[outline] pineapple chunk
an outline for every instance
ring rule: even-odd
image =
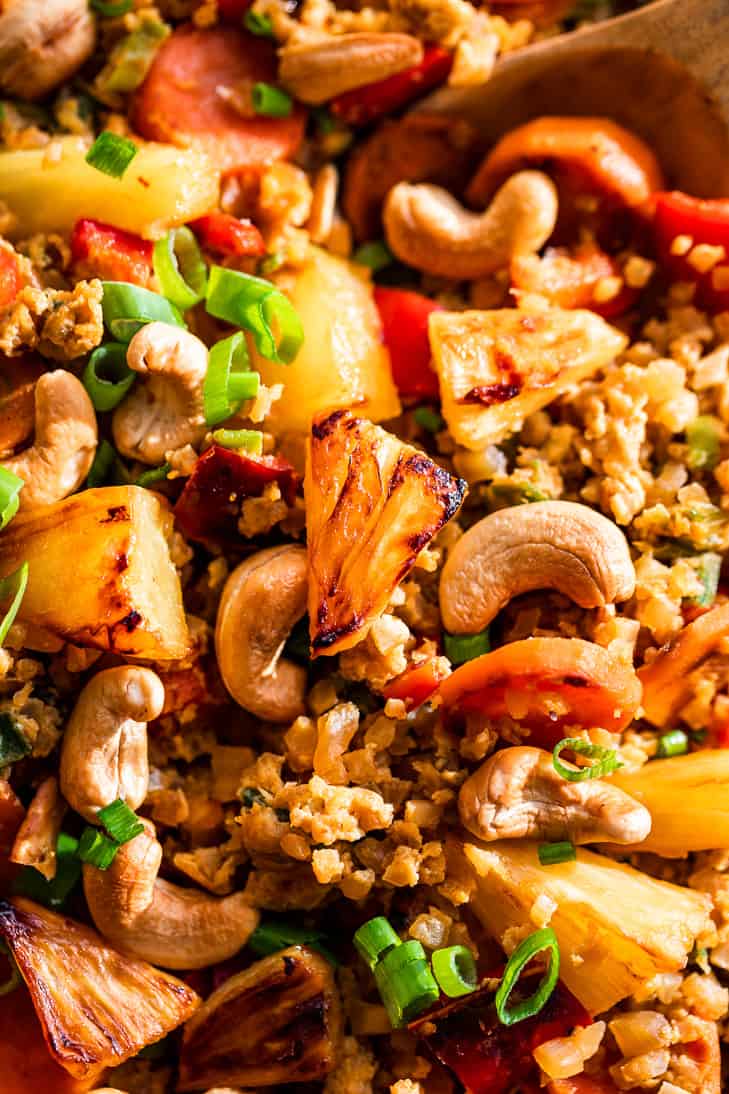
[[[466,448],[478,450],[520,428],[526,416],[551,402],[572,385],[589,376],[614,359],[625,348],[628,338],[590,311],[553,308],[524,308],[487,311],[433,312],[429,320],[430,344],[440,383],[443,414],[454,439]]]
[[[639,770],[630,773],[616,772],[610,781],[646,806],[653,818],[650,835],[641,843],[631,847],[631,851],[651,851],[665,857],[681,857],[691,852],[719,848],[729,848],[729,751],[724,749],[698,751],[698,752],[649,762]]]
[[[602,1013],[658,974],[682,969],[698,935],[711,928],[711,901],[703,894],[651,878],[632,868],[578,847],[576,861],[545,867],[539,864],[536,841],[505,841],[490,844],[466,843],[463,850],[475,877],[475,890],[471,898],[471,909],[494,937],[501,940],[506,930],[531,925],[530,913],[537,899],[555,906],[549,923],[558,937],[561,954],[561,979],[591,1014]]]
[[[306,340],[292,365],[279,365],[255,356],[255,364],[265,384],[284,383],[283,396],[274,403],[265,428],[277,434],[307,434],[315,413],[342,407],[354,407],[373,422],[397,416],[401,408],[390,370],[389,354],[383,343],[382,327],[370,284],[363,270],[312,246],[309,261],[294,278],[280,279],[280,287],[287,292],[303,324]]]
[[[343,409],[315,419],[308,444],[305,481],[309,570],[308,604],[312,655],[338,653],[359,643],[374,620],[384,611],[395,588],[412,567],[419,553],[460,507],[467,487],[428,457],[377,426]]]
[[[167,541],[171,533],[173,517],[152,492],[134,485],[87,490],[59,502],[18,515],[0,537],[0,576],[10,574],[26,560],[29,564],[29,583],[18,614],[21,621],[39,626],[75,644],[160,661],[183,658],[190,645],[178,576],[171,560]]]
[[[0,902],[0,933],[8,947],[30,992],[51,1056],[70,1074],[80,1079],[135,1056],[144,1046],[156,1042],[188,1019],[200,1003],[199,997],[188,985],[142,961],[125,957],[106,945],[94,930],[19,897],[10,902]]]

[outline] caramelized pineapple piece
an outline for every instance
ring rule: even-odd
[[[125,957],[106,945],[95,931],[19,897],[10,902],[0,902],[0,933],[8,947],[31,994],[50,1054],[70,1075],[81,1079],[135,1056],[144,1046],[156,1042],[189,1018],[201,1001],[195,992],[182,982],[142,961]]]
[[[181,1053],[178,1091],[208,1090],[212,1087],[252,1087],[321,1080],[334,1068],[342,1030],[341,1005],[335,987],[331,966],[322,956],[302,946],[295,946],[262,959],[228,980],[208,997],[200,1009],[186,1026]]]
[[[636,991],[643,983],[660,973],[675,972],[684,967],[697,937],[711,927],[711,901],[703,894],[651,878],[632,868],[578,847],[576,861],[543,867],[539,862],[535,841],[504,841],[487,845],[468,841],[463,850],[472,868],[475,885],[470,908],[494,937],[500,940],[509,928],[528,926],[535,900],[545,907],[555,906],[549,924],[557,935],[561,953],[561,979],[591,1014],[599,1014]]]
[[[165,661],[184,657],[189,645],[179,580],[170,556],[168,542],[174,517],[151,491],[133,485],[87,490],[59,502],[18,515],[0,537],[0,576],[9,574],[27,560],[29,564],[29,583],[19,611],[19,620],[38,626],[79,646],[88,646],[125,655]]]
[[[465,495],[465,483],[455,478],[422,453],[382,429],[342,409],[316,418],[308,444],[305,483],[309,568],[308,602],[312,655],[338,653],[356,644],[386,607],[395,588],[412,567],[419,553],[459,508]]]
[[[627,338],[594,313],[584,310],[522,308],[478,311],[432,313],[429,320],[429,334],[432,353],[440,381],[443,414],[453,437],[460,444],[476,451],[518,429],[528,415],[551,402],[572,385],[589,376],[614,359],[627,344]]]

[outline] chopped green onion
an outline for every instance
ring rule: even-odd
[[[250,361],[244,336],[240,331],[228,338],[217,343],[209,350],[208,365],[203,387],[203,401],[206,424],[214,426],[234,415],[242,401],[257,396],[260,386],[260,375],[250,370]]]
[[[549,495],[540,490],[530,483],[504,481],[506,482],[493,482],[488,488],[487,493],[491,507],[506,507],[521,504],[532,503],[549,499]]]
[[[19,506],[19,495],[24,485],[23,479],[0,466],[0,531],[6,527],[17,513]]]
[[[254,952],[260,956],[265,956],[279,951],[293,945],[304,945],[322,954],[331,964],[338,965],[337,960],[324,943],[327,937],[323,932],[315,928],[306,928],[280,920],[268,920],[259,924],[248,940],[248,944]]]
[[[444,651],[452,664],[459,665],[483,655],[491,650],[488,626],[484,631],[471,635],[455,635],[444,632]]]
[[[135,485],[148,488],[161,481],[164,481],[172,468],[168,461],[158,467],[153,468],[141,473],[137,479]]]
[[[440,992],[429,966],[425,952],[420,942],[412,939],[392,948],[374,967],[374,978],[392,1026],[396,1028],[406,1023],[439,999]]]
[[[82,375],[82,381],[96,411],[108,411],[116,407],[125,397],[136,380],[136,374],[128,366],[126,360],[127,346],[121,343],[109,343],[98,347],[92,353]]]
[[[272,362],[287,364],[294,360],[304,340],[304,331],[297,313],[286,296],[269,282],[263,279],[218,266],[213,266],[210,271],[206,307],[210,315],[252,332],[258,353]],[[278,329],[278,343],[271,328],[272,321]]]
[[[243,20],[243,24],[248,31],[256,36],[267,37],[274,37],[273,27],[270,17],[266,14],[256,12],[249,8],[245,13]]]
[[[17,964],[12,954],[8,952],[7,959],[10,966],[10,973],[7,981],[0,983],[0,997],[8,995],[15,991],[21,985],[21,978]]]
[[[80,837],[78,848],[78,856],[81,861],[92,865],[101,870],[107,870],[112,863],[119,849],[120,844],[102,833],[97,829],[87,826]]]
[[[103,0],[89,0],[90,7],[103,16],[110,18],[122,16],[132,10],[134,4],[134,0],[120,0],[108,3]]]
[[[593,744],[580,738],[564,738],[553,748],[553,764],[556,770],[562,777],[571,782],[578,782],[590,779],[598,778],[611,773],[623,766],[618,760],[616,751]],[[566,748],[578,754],[596,760],[594,764],[580,769],[568,768],[560,760],[560,753]]]
[[[258,115],[270,117],[287,117],[291,114],[293,107],[293,101],[290,95],[281,89],[264,82],[255,82],[252,89],[252,102],[254,111]]]
[[[98,811],[98,817],[109,836],[119,844],[123,844],[133,839],[144,831],[144,826],[137,816],[122,799],[118,799]]]
[[[0,768],[19,761],[31,753],[32,748],[22,732],[21,723],[8,712],[4,711],[0,713]]]
[[[718,463],[720,455],[720,422],[715,418],[709,415],[701,415],[687,426],[685,432],[688,449],[687,462],[690,468],[696,470],[710,470]]]
[[[213,432],[213,439],[221,446],[233,449],[242,449],[254,455],[261,455],[263,450],[263,433],[256,430],[238,429],[240,430],[218,429]]]
[[[181,310],[185,311],[192,307],[204,297],[207,283],[207,269],[196,238],[190,229],[185,226],[172,230],[163,238],[156,242],[153,251],[153,265],[164,296]]]
[[[688,738],[686,733],[679,729],[675,729],[664,734],[659,738],[656,755],[660,758],[667,758],[682,755],[688,752]]]
[[[538,846],[538,854],[540,865],[553,865],[575,860],[576,858],[576,850],[574,844],[570,841],[557,841],[559,842],[543,843]]]
[[[283,265],[285,260],[285,256],[283,252],[272,252],[261,259],[258,265],[258,271],[262,276],[267,276],[273,273]]]
[[[559,979],[560,955],[558,942],[553,929],[548,927],[535,932],[522,941],[511,956],[506,966],[503,977],[495,996],[495,1004],[498,1017],[502,1024],[509,1026],[539,1013],[550,997]],[[536,990],[533,995],[511,1008],[507,1008],[509,997],[519,979],[521,972],[535,955],[546,950],[548,954],[548,967]]]
[[[698,596],[689,598],[690,602],[702,607],[711,606],[716,598],[722,566],[722,556],[716,553],[708,552],[697,557],[697,574],[703,586],[703,592]]]
[[[383,916],[378,916],[366,922],[354,934],[353,941],[357,950],[372,971],[379,961],[396,946],[401,945],[401,940],[387,919]]]
[[[96,488],[105,484],[108,480],[116,457],[116,453],[113,447],[106,439],[102,439],[98,446],[90,469],[87,478],[87,488]]]
[[[435,434],[444,428],[444,421],[442,417],[438,412],[431,408],[426,406],[422,406],[415,409],[413,416],[416,423],[428,432]]]
[[[18,612],[27,586],[29,570],[28,562],[24,562],[18,569],[6,577],[0,579],[0,602],[12,597],[10,605],[4,617],[0,623],[0,647],[5,640]]]
[[[89,150],[85,158],[88,164],[103,173],[115,178],[121,178],[136,155],[138,150],[134,142],[125,137],[113,133],[109,131],[104,131],[98,136]]]
[[[49,881],[32,866],[24,867],[14,882],[13,892],[25,896],[47,907],[61,908],[77,885],[81,875],[81,862],[78,857],[78,840],[62,831],[58,837],[56,847],[56,872],[54,878]]]
[[[108,62],[97,78],[97,84],[103,92],[126,93],[136,90],[144,80],[151,66],[158,48],[171,32],[170,26],[156,19],[148,18],[138,27],[121,40],[113,49]]]
[[[373,241],[362,245],[356,250],[352,256],[353,261],[369,268],[375,273],[390,265],[393,261],[393,256],[386,244],[382,241]]]
[[[443,993],[451,998],[456,998],[473,992],[477,986],[478,979],[476,965],[471,951],[463,945],[455,945],[434,951],[431,960],[434,975]]]
[[[128,343],[136,332],[148,322],[158,321],[181,327],[185,325],[179,310],[163,296],[150,290],[125,282],[103,281],[102,311],[105,324],[111,333],[119,342]]]

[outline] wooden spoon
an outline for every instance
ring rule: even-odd
[[[503,57],[487,83],[467,88],[445,88],[417,104],[418,111],[449,113],[472,122],[488,141],[494,141],[509,130],[537,116],[553,114],[572,115],[597,115],[610,117],[643,137],[659,156],[669,184],[701,197],[729,196],[729,0],[657,0],[635,12],[564,35],[545,40]]]

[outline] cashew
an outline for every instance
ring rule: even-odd
[[[70,77],[92,52],[95,38],[95,24],[86,0],[6,0],[0,7],[0,88],[12,95],[27,99],[39,98]]]
[[[127,352],[127,362],[130,369],[146,377],[145,382],[136,385],[114,412],[112,427],[115,443],[122,455],[153,465],[164,462],[166,452],[189,444],[195,447],[201,442],[207,430],[204,413],[203,387],[208,365],[208,352],[204,343],[188,331],[165,323],[153,322],[142,327],[131,339]]]
[[[283,646],[292,628],[305,613],[307,590],[307,556],[304,547],[285,545],[260,551],[239,565],[227,579],[218,610],[215,640],[218,663],[224,684],[237,703],[250,712],[270,722],[291,722],[305,711],[306,672],[304,668],[281,657]]]
[[[96,416],[92,403],[82,384],[72,373],[62,370],[42,374],[35,386],[35,435],[33,445],[14,458],[2,461],[2,466],[22,478],[25,484],[20,493],[20,510],[30,510],[59,501],[74,492],[86,478],[94,458],[98,440]]]
[[[473,834],[486,841],[503,839],[536,838],[547,840],[570,840],[576,844],[607,842],[618,844],[639,843],[647,837],[651,827],[651,816],[647,809],[625,792],[603,780],[568,781],[555,770],[550,753],[533,747],[518,746],[504,748],[491,756],[462,786],[459,795],[459,810],[462,823]]]
[[[16,835],[10,855],[10,862],[33,867],[49,881],[55,877],[57,861],[56,847],[61,826],[67,807],[59,792],[58,781],[54,776],[49,776],[40,784]]]
[[[447,190],[428,184],[398,183],[389,193],[382,213],[388,246],[403,261],[421,271],[455,279],[473,279],[486,276],[506,266],[515,255],[537,252],[551,235],[557,221],[558,201],[555,186],[547,176],[535,171],[522,171],[509,178],[498,191],[485,213],[468,212]]]
[[[157,878],[162,856],[162,848],[155,836],[154,825],[144,820],[145,831],[119,849],[110,868],[104,871],[85,864],[83,874],[85,895],[93,921],[101,934],[123,953],[165,968],[178,970],[202,968],[230,958],[239,951],[258,924],[260,914],[248,905],[241,891],[221,899],[199,890],[187,889]]]
[[[514,596],[530,590],[550,588],[557,589],[583,608],[598,607],[631,597],[635,586],[635,574],[626,539],[613,522],[585,505],[563,501],[546,501],[510,507],[491,514],[473,525],[455,545],[442,571],[440,583],[440,607],[445,628],[452,633],[475,633],[483,629]]]
[[[418,39],[406,34],[382,32],[358,32],[337,36],[330,35],[325,38],[283,48],[279,52],[279,80],[296,98],[305,103],[315,105],[321,104],[347,91],[378,81],[419,64],[423,56],[423,47]]]
[[[144,802],[148,788],[147,722],[159,716],[164,704],[164,687],[156,674],[147,668],[125,665],[98,672],[85,686],[79,696],[62,740],[60,763],[60,782],[62,793],[71,806],[87,820],[95,824],[98,810],[121,797],[133,810]]]

